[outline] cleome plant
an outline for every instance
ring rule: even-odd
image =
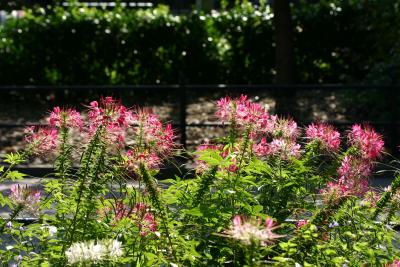
[[[195,152],[187,152],[194,163],[194,177],[188,178],[177,177],[158,181],[157,176],[164,163],[173,159],[180,148],[175,142],[175,134],[171,124],[163,124],[156,115],[145,109],[129,109],[110,96],[88,103],[85,112],[55,107],[48,116],[48,126],[27,128],[25,132],[26,149],[5,156],[0,169],[0,183],[22,179],[26,176],[13,168],[37,156],[54,160],[54,173],[42,178],[42,188],[14,183],[8,195],[0,195],[0,205],[9,209],[9,215],[0,219],[0,266],[305,266],[400,266],[399,236],[395,229],[399,221],[397,212],[400,208],[400,175],[397,169],[391,186],[380,191],[370,186],[369,180],[385,155],[383,137],[367,125],[353,125],[343,136],[332,126],[322,123],[314,123],[302,129],[294,120],[270,114],[262,105],[251,101],[244,95],[237,98],[225,97],[216,102],[217,109],[216,116],[225,126],[225,136],[199,146]],[[33,218],[29,223],[23,222],[22,217]]]

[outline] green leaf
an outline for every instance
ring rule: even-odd
[[[15,164],[13,165],[19,164],[25,161],[23,157],[20,153],[16,152],[18,153],[11,153],[6,155],[4,161],[5,162],[11,164]]]
[[[197,217],[202,217],[203,215],[203,214],[199,208],[200,207],[196,207],[189,210],[186,210],[185,212],[187,215],[191,215]]]
[[[0,195],[0,205],[1,207],[5,206],[9,204],[9,199],[1,194]]]
[[[257,205],[252,208],[253,214],[257,214],[262,212],[263,210],[263,206],[261,205]]]
[[[11,171],[7,173],[6,178],[12,180],[25,179],[23,178],[27,175],[25,174],[24,174],[18,171]]]
[[[221,164],[222,163],[224,159],[220,156],[218,152],[210,150],[203,150],[205,151],[201,151],[200,155],[199,160],[201,160],[212,166],[216,166]]]

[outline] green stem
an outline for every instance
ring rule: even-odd
[[[391,185],[391,190],[383,193],[383,194],[379,200],[376,205],[376,209],[375,211],[372,219],[376,219],[377,217],[382,211],[385,207],[391,200],[394,194],[396,194],[397,191],[400,187],[400,174],[398,173]]]
[[[77,219],[80,208],[80,203],[81,203],[84,192],[86,180],[88,176],[90,165],[91,160],[100,139],[100,135],[103,129],[99,128],[96,132],[94,137],[90,142],[87,150],[82,161],[86,163],[83,171],[78,173],[78,175],[80,182],[78,189],[78,195],[76,201],[76,207],[72,221],[67,230],[66,237],[71,236],[67,240],[63,245],[62,254],[64,254],[66,248],[66,244],[71,245],[74,240],[74,236],[76,227]]]
[[[240,172],[244,161],[245,154],[247,150],[250,139],[249,135],[250,135],[251,130],[251,126],[249,126],[246,130],[245,134],[244,135],[244,139],[239,160],[238,167],[233,184],[232,204],[232,217],[235,216],[236,195],[236,185],[238,181],[240,176]]]
[[[144,164],[140,163],[139,168],[140,175],[143,180],[146,187],[146,189],[150,196],[150,199],[153,205],[158,209],[161,219],[164,230],[165,230],[170,249],[172,253],[175,260],[177,260],[170,236],[168,228],[166,222],[168,219],[168,217],[164,207],[163,206],[160,201],[157,189],[157,187],[153,179],[149,174],[144,165]]]
[[[100,154],[97,158],[98,160],[95,169],[95,171],[92,177],[95,179],[99,177],[99,175],[103,170],[103,168],[105,164],[105,156],[106,148],[103,144],[99,149],[100,150]],[[91,179],[88,187],[89,189],[89,194],[87,198],[87,200],[92,204],[94,200],[96,195],[96,191],[94,187],[93,189],[93,179]],[[89,217],[91,210],[92,209],[88,208],[85,215],[86,220],[84,220],[84,223],[83,232],[85,236],[88,220],[89,222]],[[103,184],[103,183],[104,182],[99,179],[96,183]]]
[[[24,206],[19,204],[10,214],[10,216],[8,220],[4,222],[4,223],[0,228],[0,234],[2,234],[4,230],[4,229],[7,224],[8,223],[15,219],[16,216],[22,211],[23,207]]]
[[[61,136],[60,154],[57,159],[55,166],[56,176],[61,179],[61,185],[60,192],[63,197],[66,193],[66,179],[68,176],[70,172],[71,166],[71,150],[69,146],[68,145],[68,135],[69,131],[67,127],[63,126],[62,125],[60,133],[61,131],[60,138]],[[60,216],[59,211],[60,209],[56,207],[56,212],[57,210],[56,216],[59,220],[64,221],[65,217],[64,211]],[[56,204],[60,205],[60,203]]]
[[[30,153],[27,151],[25,151],[20,154],[20,159],[16,162],[11,163],[7,168],[6,171],[4,171],[0,177],[0,183],[3,183],[6,179],[9,173],[16,165],[21,163],[24,162],[29,155]]]
[[[219,167],[215,166],[213,167],[201,176],[200,186],[195,194],[194,200],[195,198],[196,202],[197,203],[201,203],[203,199],[206,195],[206,191],[209,191],[209,189],[214,180],[218,168]]]
[[[64,192],[65,179],[69,172],[71,166],[70,165],[70,149],[67,143],[68,141],[68,128],[62,125],[61,130],[61,141],[60,154],[59,159],[56,165],[56,169],[58,177],[62,178],[62,186],[61,191]]]

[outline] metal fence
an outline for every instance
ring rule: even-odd
[[[46,107],[39,107],[41,115],[44,109],[49,110],[53,105],[70,106],[79,103],[88,103],[87,100],[109,95],[122,99],[124,103],[128,98],[133,93],[143,94],[137,99],[138,105],[142,106],[145,99],[155,99],[162,103],[164,96],[173,95],[174,106],[173,110],[174,116],[170,121],[178,132],[179,140],[183,147],[189,146],[192,150],[197,144],[192,141],[205,133],[212,132],[221,127],[220,123],[214,121],[206,122],[194,122],[190,119],[194,112],[187,113],[194,99],[200,95],[207,96],[210,101],[215,101],[216,94],[223,96],[227,94],[233,96],[243,94],[253,95],[283,93],[285,97],[297,99],[301,95],[312,96],[318,92],[339,94],[353,91],[355,95],[349,95],[351,105],[358,106],[362,101],[358,98],[361,93],[363,97],[370,97],[370,101],[374,102],[376,97],[380,97],[380,107],[386,114],[382,120],[372,116],[359,120],[324,120],[324,122],[330,123],[343,130],[352,124],[367,122],[384,134],[387,151],[396,156],[400,155],[398,147],[400,139],[400,85],[395,86],[381,85],[350,85],[334,84],[312,85],[274,85],[268,84],[260,85],[228,85],[224,84],[210,85],[174,85],[122,85],[118,86],[106,85],[75,85],[53,86],[0,86],[0,115],[10,113],[6,108],[14,106],[16,110],[26,108],[29,112],[33,108],[27,104],[33,101],[32,95],[42,99],[46,102]],[[53,172],[51,167],[30,165],[17,168],[33,177],[39,177]],[[0,120],[0,131],[13,132],[30,125],[41,125],[36,123],[28,123],[9,120],[5,122]],[[173,168],[166,168],[163,172],[164,177],[170,177],[174,172]],[[302,126],[306,125],[313,120],[302,120],[295,117],[296,121]],[[368,103],[364,110],[370,111],[376,108],[373,103]],[[49,96],[55,96],[57,104],[48,100]],[[75,96],[85,97],[85,101],[76,100]],[[0,135],[0,139],[7,140],[5,136]],[[290,105],[287,113],[292,114]],[[21,96],[25,99],[18,103]],[[193,136],[193,131],[197,131],[197,135]],[[20,115],[15,114],[14,118]]]
[[[187,129],[193,127],[203,127],[218,126],[218,123],[187,123],[187,97],[188,93],[216,92],[219,91],[249,94],[256,91],[259,92],[267,91],[272,92],[286,92],[286,96],[290,96],[295,94],[300,91],[339,91],[348,90],[368,93],[372,90],[377,91],[384,96],[385,105],[389,114],[384,121],[379,121],[369,120],[369,123],[374,126],[383,127],[390,132],[390,136],[393,144],[391,150],[396,151],[394,140],[398,139],[398,127],[400,123],[398,96],[398,92],[400,92],[400,86],[388,85],[350,85],[334,84],[312,85],[273,85],[269,84],[263,85],[233,85],[220,84],[216,85],[123,85],[119,86],[103,85],[40,86],[0,86],[0,93],[14,92],[18,92],[23,94],[29,92],[36,92],[40,93],[47,92],[53,92],[57,94],[62,94],[76,92],[83,94],[94,94],[101,95],[109,94],[117,96],[124,92],[140,91],[141,92],[146,91],[151,93],[162,92],[166,93],[173,92],[178,95],[179,114],[178,118],[172,121],[172,124],[179,129],[181,144],[185,147],[187,143]],[[17,123],[0,123],[0,128],[15,128],[25,126]],[[327,121],[336,126],[350,125],[357,121]],[[354,98],[354,105],[357,105],[358,100]],[[300,121],[302,125],[310,122]]]

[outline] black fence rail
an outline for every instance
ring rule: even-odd
[[[363,109],[369,111],[375,109],[374,102],[378,101],[386,115],[382,119],[370,118],[365,118],[361,121],[357,120],[325,120],[329,123],[341,127],[357,123],[367,122],[373,126],[384,128],[390,140],[390,148],[391,152],[397,152],[398,129],[400,125],[399,99],[400,85],[358,85],[328,84],[306,85],[274,85],[268,84],[246,85],[234,85],[218,84],[216,85],[120,85],[116,86],[112,85],[74,85],[52,86],[38,86],[26,85],[0,86],[0,94],[3,101],[7,101],[8,95],[12,96],[18,94],[22,96],[34,93],[38,96],[45,98],[50,94],[58,98],[62,98],[66,95],[70,96],[69,101],[73,100],[73,95],[93,95],[98,96],[103,95],[111,95],[119,97],[127,93],[146,92],[146,98],[159,98],[158,93],[161,93],[167,96],[171,94],[175,94],[174,104],[177,104],[177,116],[171,121],[174,126],[179,129],[180,138],[180,142],[185,148],[187,144],[187,132],[189,128],[212,127],[217,127],[222,125],[215,122],[197,122],[199,123],[188,122],[188,98],[193,97],[194,94],[210,94],[217,93],[238,95],[239,94],[251,94],[268,92],[279,98],[283,102],[287,101],[290,105],[285,109],[290,113],[291,106],[295,97],[300,95],[299,92],[355,92],[355,95],[349,95],[347,100],[351,106],[368,105]],[[0,123],[0,129],[24,127],[28,125],[34,125],[37,123],[16,123],[9,122],[5,123]],[[305,125],[313,120],[300,120],[296,119],[299,123]],[[30,101],[29,97],[23,101]],[[362,99],[360,98],[359,93],[362,93]],[[366,105],[364,98],[368,100]],[[379,96],[379,99],[373,99]]]

